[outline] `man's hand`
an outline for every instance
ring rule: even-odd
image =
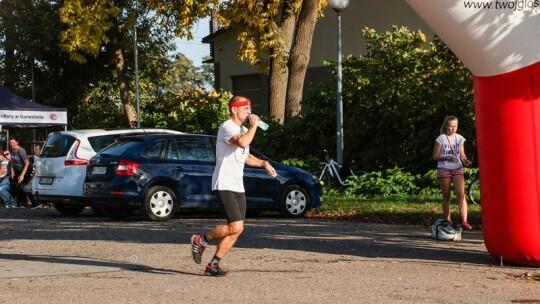
[[[277,173],[274,167],[267,161],[263,161],[262,166],[264,168],[265,168],[269,176],[276,177],[277,175]]]

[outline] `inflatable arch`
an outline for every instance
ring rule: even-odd
[[[469,69],[474,76],[474,86],[476,127],[481,184],[483,232],[487,250],[494,257],[508,263],[540,267],[540,0],[405,0],[445,42]]]

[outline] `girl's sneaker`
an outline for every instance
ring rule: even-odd
[[[472,230],[472,226],[466,221],[464,221],[461,225],[462,228],[466,230]]]

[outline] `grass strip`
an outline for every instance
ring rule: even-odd
[[[392,197],[363,198],[355,197],[349,197],[337,195],[325,195],[323,205],[320,209],[311,210],[306,217],[333,220],[342,220],[371,223],[403,224],[414,225],[430,225],[437,219],[442,218],[442,206],[439,198],[413,197],[400,198]],[[468,221],[473,227],[481,229],[481,206],[472,204],[468,204]],[[454,200],[451,204],[451,212],[454,223],[460,223],[459,210],[458,206]]]

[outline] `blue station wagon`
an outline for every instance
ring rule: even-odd
[[[215,136],[187,134],[177,135],[161,135],[129,136],[118,139],[115,143],[95,155],[88,163],[85,182],[83,188],[83,198],[102,210],[107,216],[116,219],[125,218],[138,208],[152,221],[165,221],[171,219],[179,209],[219,209],[219,203],[211,188],[211,180],[215,165]],[[322,186],[314,175],[299,168],[275,162],[250,147],[250,153],[271,163],[278,173],[277,177],[270,177],[265,169],[246,166],[244,170],[244,181],[248,210],[278,210],[283,217],[303,217],[310,209],[322,206]]]

